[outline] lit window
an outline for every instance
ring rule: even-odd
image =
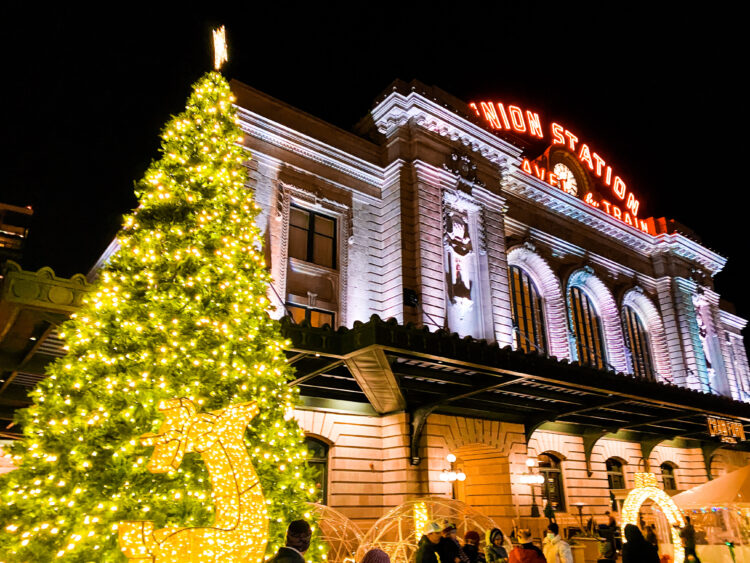
[[[329,311],[300,306],[287,303],[287,308],[293,319],[296,324],[301,324],[304,320],[312,327],[318,328],[327,324],[331,327],[334,327],[334,313]]]
[[[526,352],[535,351],[541,354],[546,354],[546,344],[543,308],[541,297],[534,283],[526,272],[516,266],[511,266],[509,270],[510,278],[510,291],[514,330],[513,335],[515,349],[520,349]]]
[[[330,268],[336,268],[336,223],[335,219],[307,210],[292,206],[290,210],[289,243],[289,256],[301,260]]]
[[[636,312],[629,306],[625,306],[622,313],[623,325],[624,325],[626,342],[629,350],[633,368],[633,373],[637,376],[650,379],[654,379],[654,373],[649,344],[648,335],[640,318]]]
[[[604,350],[604,346],[601,327],[601,322],[590,300],[583,290],[577,287],[572,287],[569,292],[570,312],[575,340],[578,360],[582,364],[587,364],[602,369],[607,365]]]
[[[676,490],[677,488],[676,480],[675,476],[674,467],[671,463],[666,462],[660,465],[661,470],[663,486],[664,490]]]
[[[541,454],[538,459],[539,473],[544,476],[544,482],[542,485],[542,496],[551,506],[556,512],[565,512],[565,506],[562,471],[560,461],[557,457],[551,454]]]
[[[309,453],[307,464],[312,470],[312,477],[315,484],[316,492],[314,501],[323,504],[327,504],[327,484],[328,462],[328,445],[321,441],[311,437],[306,437],[305,444]]]

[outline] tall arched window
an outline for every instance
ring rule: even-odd
[[[600,319],[590,299],[582,289],[574,286],[569,289],[569,297],[571,322],[576,343],[577,356],[580,363],[604,369],[607,364],[604,348]]]
[[[675,475],[674,467],[670,462],[666,462],[661,464],[660,468],[661,470],[663,485],[664,490],[677,490],[677,485]]]
[[[612,510],[618,511],[617,503],[614,492],[617,490],[626,488],[623,466],[622,462],[614,458],[610,458],[605,461]]]
[[[327,444],[315,438],[309,437],[305,437],[305,444],[308,448],[309,454],[307,461],[308,466],[313,470],[313,479],[317,492],[315,502],[323,504],[327,504],[328,453],[329,448]]]
[[[514,348],[529,352],[534,351],[545,355],[547,350],[543,306],[539,291],[527,272],[516,266],[510,266],[509,270],[510,282],[510,291],[514,330],[513,334]]]
[[[634,374],[640,377],[654,380],[654,372],[649,341],[648,334],[638,314],[629,306],[623,307],[622,317],[626,343],[629,350]]]
[[[545,453],[539,456],[539,473],[544,476],[544,482],[542,485],[542,495],[546,502],[550,504],[555,511],[561,512],[565,512],[565,504],[561,460],[552,454]]]

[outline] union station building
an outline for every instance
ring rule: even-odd
[[[548,504],[563,522],[582,512],[602,519],[605,510],[618,510],[638,471],[651,470],[668,493],[688,489],[748,463],[743,427],[750,422],[750,371],[741,332],[746,324],[714,290],[713,279],[727,259],[702,245],[691,231],[670,220],[645,217],[636,194],[600,147],[588,146],[583,132],[569,130],[527,109],[496,101],[463,102],[436,88],[396,81],[382,94],[354,132],[345,131],[238,82],[233,82],[249,159],[250,185],[262,210],[259,220],[274,281],[271,296],[291,347],[288,353],[304,403],[297,414],[308,436],[319,478],[320,500],[366,528],[391,508],[420,495],[448,496],[468,503],[508,530],[513,523],[530,526]],[[0,286],[0,423],[3,438],[13,438],[12,414],[43,374],[44,365],[62,352],[54,327],[75,309],[88,284],[81,276],[61,280],[49,269],[29,273],[8,260]],[[542,485],[525,485],[522,475],[542,474]],[[448,472],[465,473],[465,481],[446,481]]]

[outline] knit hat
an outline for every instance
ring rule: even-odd
[[[390,557],[386,552],[382,550],[377,548],[373,548],[368,551],[364,556],[361,561],[361,563],[390,563]]]
[[[446,521],[444,525],[443,532],[447,532],[456,531],[456,527],[455,524]]]
[[[480,540],[480,536],[478,532],[473,530],[471,530],[465,533],[464,539],[466,542],[470,541],[474,541],[478,544]]]
[[[526,543],[530,543],[532,540],[532,534],[530,530],[528,529],[521,529],[519,530],[518,531],[518,536],[519,542],[523,544]]]
[[[286,546],[293,548],[303,554],[309,548],[312,532],[309,524],[304,520],[296,520],[291,522],[287,530],[286,539]]]

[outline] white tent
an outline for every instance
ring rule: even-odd
[[[676,495],[672,499],[679,508],[691,518],[696,531],[696,546],[698,555],[702,561],[709,561],[713,563],[750,563],[750,465]],[[729,544],[734,544],[735,560],[731,558]]]
[[[750,507],[750,465],[676,495],[671,498],[681,510],[689,510],[710,509],[715,507],[732,508]]]

